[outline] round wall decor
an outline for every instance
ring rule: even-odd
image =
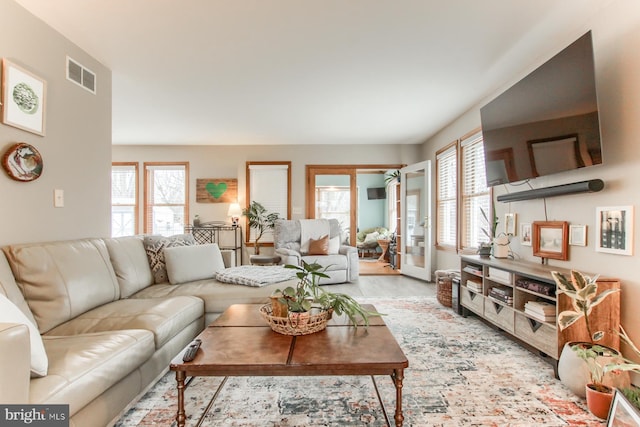
[[[10,177],[15,180],[25,182],[35,180],[41,176],[43,168],[43,163],[41,155],[35,147],[22,141],[11,146],[6,151],[2,159],[2,166]]]

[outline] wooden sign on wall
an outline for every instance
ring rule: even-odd
[[[196,179],[196,202],[203,203],[237,203],[237,179],[225,178],[215,178],[213,179]]]

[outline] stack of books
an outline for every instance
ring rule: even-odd
[[[469,264],[464,267],[463,270],[464,271],[477,276],[481,276],[482,274],[482,267],[480,266],[473,265]]]
[[[555,322],[556,318],[556,306],[550,302],[542,301],[530,301],[525,304],[524,308],[525,313],[533,318],[537,320],[548,322]]]
[[[513,306],[513,291],[511,288],[497,287],[492,287],[489,292],[489,297],[497,301],[509,306]]]
[[[473,291],[478,292],[482,292],[482,284],[471,280],[467,280],[466,284],[467,288],[471,289]]]

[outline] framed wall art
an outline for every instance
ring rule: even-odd
[[[515,236],[516,234],[516,223],[517,215],[514,213],[506,213],[505,216],[505,232],[507,235],[511,235]]]
[[[522,223],[520,228],[521,243],[524,246],[532,246],[532,227],[531,223]]]
[[[640,426],[640,411],[631,404],[631,403],[620,390],[616,389],[609,412],[607,423],[607,427],[617,427]]]
[[[26,143],[17,143],[10,146],[5,152],[2,158],[2,165],[9,177],[17,181],[26,182],[33,181],[41,176],[43,168],[43,161],[41,156],[37,149],[31,145]]]
[[[211,179],[196,179],[196,202],[201,203],[237,203],[237,179],[231,178],[213,178]]]
[[[568,223],[564,221],[549,221],[541,222],[535,221],[532,227],[532,237],[533,255],[545,258],[564,260],[568,260],[568,236],[569,230]]]
[[[587,246],[587,225],[569,225],[569,245],[578,246]]]
[[[601,252],[624,255],[633,255],[633,228],[634,224],[633,211],[633,206],[616,206],[614,207],[600,207],[596,208],[596,251]]]
[[[2,99],[3,109],[2,120],[4,124],[34,133],[41,136],[45,136],[45,117],[46,81],[4,58],[2,64]]]

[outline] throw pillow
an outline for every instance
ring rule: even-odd
[[[154,235],[150,236],[145,236],[143,241],[149,264],[153,274],[155,284],[167,282],[168,280],[164,255],[164,249],[168,247],[187,246],[196,244],[192,234],[181,234],[167,237]]]
[[[313,239],[310,239],[309,244],[309,248],[308,255],[328,255],[329,251],[329,235],[324,235],[317,240]]]
[[[31,353],[31,377],[43,377],[47,375],[48,365],[48,358],[46,353],[41,335],[35,326],[24,314],[20,309],[7,298],[0,293],[0,323],[9,323],[26,324],[29,330]]]
[[[329,249],[328,253],[331,254],[338,254],[340,249],[340,235],[336,235],[338,236],[332,237],[329,241]]]
[[[379,234],[377,231],[374,231],[374,232],[367,234],[364,241],[366,243],[377,241]]]
[[[179,284],[197,280],[209,279],[214,278],[216,273],[225,269],[224,263],[220,249],[216,243],[211,244],[193,245],[188,246],[168,247],[164,249],[164,254],[169,282],[172,284]]]

